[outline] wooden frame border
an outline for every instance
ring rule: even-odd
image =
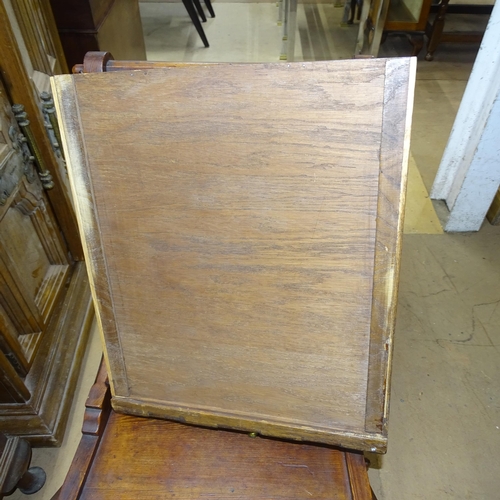
[[[139,416],[161,418],[165,419],[165,410],[168,410],[168,419],[184,423],[208,427],[254,432],[259,435],[298,441],[307,441],[332,445],[350,449],[369,451],[386,452],[387,438],[379,433],[362,433],[354,431],[346,431],[296,424],[284,421],[260,420],[224,412],[200,410],[201,409],[178,406],[174,406],[166,403],[142,399],[115,396],[112,400],[112,406],[115,411]]]
[[[365,426],[366,432],[387,434],[388,407],[390,386],[390,375],[397,301],[407,176],[416,68],[416,58],[393,58],[386,61],[386,77],[391,76],[395,84],[392,88],[385,87],[380,160],[379,192],[377,214],[377,229],[371,319],[370,351],[369,355]]]
[[[112,391],[122,395],[129,395],[129,390],[126,369],[121,344],[116,325],[113,303],[106,262],[100,237],[100,233],[88,163],[78,107],[78,98],[73,78],[70,74],[51,79],[51,83],[54,100],[58,115],[65,126],[61,128],[61,133],[80,234],[82,241],[90,286],[95,308],[95,312],[103,346],[105,346],[104,355],[110,379]]]

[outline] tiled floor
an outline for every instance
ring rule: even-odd
[[[477,51],[474,45],[442,45],[432,63],[419,58],[414,112],[407,208],[394,359],[389,450],[384,457],[372,457],[371,481],[379,500],[500,499],[500,360],[500,228],[485,224],[478,234],[444,234],[428,195]],[[203,47],[181,4],[154,2],[141,5],[149,59],[180,61],[277,61],[281,50],[281,33],[276,24],[277,9],[275,3],[215,3],[217,18],[208,20],[205,27],[211,48]],[[339,27],[341,11],[330,4],[305,4],[299,6],[296,54],[298,60],[347,58],[353,53],[356,27]],[[39,449],[34,451],[33,464],[44,466],[48,474],[48,483],[33,499],[49,499],[62,482],[79,439],[84,400],[96,372],[100,354],[99,340],[95,334],[88,353],[67,436],[62,449]],[[395,36],[382,45],[381,56],[408,55],[410,47],[405,39]],[[12,498],[25,498],[17,492]]]

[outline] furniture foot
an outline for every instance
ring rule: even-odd
[[[428,23],[426,27],[426,34],[428,38],[427,49],[427,54],[425,58],[428,62],[433,60],[433,54],[441,40],[444,29],[446,13],[448,8],[449,0],[442,0],[440,6],[433,23]]]
[[[215,18],[215,13],[213,7],[211,3],[211,0],[205,0],[205,2],[204,2],[211,17],[214,18]]]
[[[42,468],[38,467],[34,467],[28,468],[31,460],[31,447],[28,442],[16,436],[7,437],[0,433],[0,499],[11,494],[17,489],[27,495],[32,494],[40,490],[45,483],[46,475]]]
[[[412,56],[418,56],[418,55],[422,49],[424,44],[424,38],[423,33],[419,33],[421,34],[409,35],[408,34],[408,38],[410,43],[413,47]]]
[[[203,10],[200,0],[192,0],[194,4],[200,18],[201,18],[202,22],[206,22],[207,20],[207,19]]]
[[[424,43],[424,32],[417,32],[411,33],[403,31],[384,31],[382,35],[381,44],[386,42],[388,36],[405,36],[413,48],[411,56],[418,56],[418,55],[423,47]]]
[[[21,478],[18,483],[17,487],[23,494],[27,495],[34,494],[42,488],[45,483],[46,479],[46,473],[41,467],[35,466],[29,468]]]

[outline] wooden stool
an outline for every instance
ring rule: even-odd
[[[288,442],[280,440],[256,437],[243,433],[200,428],[167,421],[123,415],[111,410],[109,389],[105,368],[103,363],[87,401],[81,440],[66,480],[52,500],[104,500],[189,499],[212,498],[220,500],[224,498],[267,499],[323,499],[376,500],[371,491],[363,454],[326,446]]]

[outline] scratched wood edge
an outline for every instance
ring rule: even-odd
[[[352,496],[352,500],[373,500],[372,492],[367,471],[367,467],[364,456],[363,454],[353,453],[346,453],[344,456],[348,473]]]
[[[374,283],[371,316],[371,329],[365,421],[365,431],[369,433],[378,432],[387,437],[391,368],[398,288],[408,165],[411,126],[416,70],[416,58],[395,58],[386,60],[386,84],[385,88],[380,160],[379,193],[377,215],[377,232],[375,250]],[[384,452],[375,446],[374,452]]]
[[[368,451],[374,448],[378,450],[385,450],[386,444],[386,438],[380,434],[374,434],[317,428],[312,426],[292,425],[288,422],[282,423],[275,421],[253,419],[215,411],[204,411],[193,408],[188,408],[177,406],[170,406],[164,403],[147,401],[138,399],[113,396],[111,403],[113,408],[116,412],[130,414],[138,416],[165,419],[204,427],[253,432],[263,436],[299,441],[320,443],[363,451]],[[164,415],[168,412],[168,418]]]
[[[79,229],[91,291],[93,299],[97,323],[109,376],[112,393],[128,395],[129,389],[124,359],[115,319],[106,263],[102,246],[95,206],[81,126],[76,91],[74,84],[74,77],[70,75],[59,75],[50,78],[54,101],[61,127],[61,137],[65,154],[69,178]]]

